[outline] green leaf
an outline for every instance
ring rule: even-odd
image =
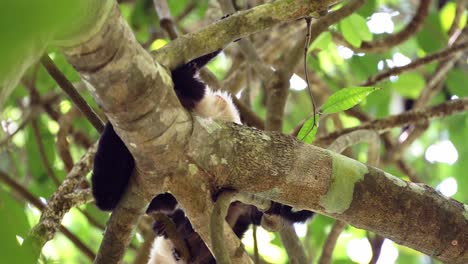
[[[361,16],[357,14],[353,14],[340,21],[339,26],[341,32],[342,32],[343,36],[352,46],[357,47],[361,46],[362,41],[368,41],[372,40],[372,34],[369,29],[367,25],[366,20]]]
[[[441,25],[444,31],[447,32],[453,23],[455,17],[456,9],[456,3],[454,2],[447,2],[440,11],[439,13],[439,17]],[[467,15],[465,11],[460,20],[460,22],[457,28],[461,29],[466,25],[467,19]]]
[[[319,119],[319,115],[317,113],[315,116],[315,126],[314,123],[314,117],[309,118],[304,124],[300,130],[297,137],[302,142],[310,144],[314,141],[318,126]]]
[[[309,49],[309,51],[311,51],[315,49],[322,50],[326,50],[332,42],[332,37],[330,32],[328,31],[321,33],[313,42],[310,46]]]
[[[325,104],[321,108],[323,114],[329,114],[338,112],[346,110],[351,108],[358,104],[370,94],[375,91],[379,89],[378,87],[352,87],[348,88],[345,88],[338,91],[330,96]]]
[[[447,36],[443,30],[439,19],[438,12],[431,12],[428,16],[424,22],[422,29],[416,34],[416,38],[418,42],[419,46],[423,51],[427,53],[431,53],[441,49],[446,46],[447,41]]]
[[[100,10],[104,5],[109,10],[113,1],[108,0],[104,1],[83,0],[81,1],[63,1],[57,0],[29,1],[1,0],[0,3],[0,34],[1,38],[0,45],[0,106],[6,100],[29,66],[37,62],[40,57],[53,40],[71,40],[76,41],[80,37],[87,37],[98,20],[105,16]]]
[[[398,76],[398,80],[391,85],[398,93],[404,97],[410,98],[413,99],[417,98],[422,90],[425,86],[425,81],[423,77],[418,73],[412,72],[408,73],[405,73]]]
[[[17,239],[17,237],[25,238],[29,229],[29,226],[23,205],[11,197],[11,193],[7,193],[3,188],[0,188],[0,230],[1,234],[0,239],[1,247],[0,251],[2,263],[33,263],[36,261],[32,261],[32,254],[28,251],[21,247]]]
[[[468,90],[465,83],[466,79],[466,71],[464,72],[463,70],[459,69],[454,69],[447,73],[448,74],[446,83],[448,88],[451,93],[458,96],[459,97],[463,97],[468,96]]]

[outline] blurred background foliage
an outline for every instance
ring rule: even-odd
[[[43,202],[57,189],[50,174],[62,181],[68,172],[57,149],[57,140],[63,118],[68,115],[73,115],[70,132],[66,137],[71,155],[75,163],[85,152],[88,146],[98,139],[98,134],[86,119],[82,117],[41,65],[37,64],[29,68],[19,85],[4,99],[0,109],[0,168],[35,197]],[[382,53],[358,53],[334,41],[332,32],[339,32],[352,46],[359,46],[362,41],[367,41],[400,31],[414,14],[419,1],[369,0],[359,11],[335,25],[318,37],[309,47],[308,66],[332,91],[363,82],[369,77],[383,70],[407,64],[413,60],[446,47],[449,37],[447,33],[453,22],[456,8],[456,1],[434,1],[420,32],[403,43]],[[464,203],[468,203],[468,149],[465,145],[468,134],[468,114],[462,114],[432,121],[427,129],[403,154],[403,158],[422,181],[446,195]],[[24,55],[24,49],[38,34],[59,28],[60,23],[68,23],[70,7],[34,1],[5,1],[0,4],[0,48],[2,56],[0,66],[2,72],[9,70],[17,57]],[[0,254],[0,263],[24,263],[25,254],[19,252],[19,246],[27,233],[39,220],[40,211],[8,185],[2,184],[0,188]],[[434,72],[436,63],[432,63],[418,69],[379,83],[380,90],[370,95],[361,105],[362,110],[377,119],[407,110],[427,84],[427,80]],[[170,41],[162,28],[150,0],[120,1],[120,9],[143,46],[149,49],[158,49]],[[108,215],[99,211],[92,203],[71,210],[61,223],[93,252],[97,252]],[[222,14],[215,1],[201,0],[168,0],[169,8],[180,33],[193,32],[220,18]],[[333,254],[333,263],[368,263],[372,255],[370,240],[374,235],[348,225],[340,236]],[[291,133],[312,111],[300,64],[290,81],[290,93],[286,108],[283,133]],[[309,253],[316,262],[334,220],[318,214],[311,222],[294,226]],[[44,247],[40,263],[91,263],[68,238],[59,233]],[[466,56],[447,74],[442,90],[428,105],[468,96]],[[378,263],[439,263],[434,259],[385,239]],[[288,263],[287,255],[277,234],[267,232],[259,227],[257,236],[261,258],[270,263]],[[248,90],[243,90],[236,95],[250,104],[255,113],[264,119],[266,114],[263,83],[250,71],[246,71],[249,77],[244,80],[243,88],[249,86]],[[208,67],[221,82],[230,77],[232,67],[237,66],[239,54],[238,45],[232,44]],[[57,50],[50,46],[48,53],[60,69],[78,88],[80,93],[95,110],[99,109],[74,70]],[[264,32],[250,38],[267,62],[281,55],[288,43],[274,49],[275,42],[263,41],[271,32]],[[144,237],[138,232],[125,258],[126,262],[131,263]],[[356,145],[350,153],[360,161],[366,162],[366,145]],[[385,164],[381,168],[408,181],[408,176],[391,163]],[[345,128],[355,126],[361,121],[344,114],[338,114]],[[326,132],[338,129],[332,119],[323,119],[320,124]],[[252,252],[253,245],[252,231],[244,235],[245,247]],[[236,1],[238,8],[246,8],[263,1]],[[389,131],[394,138],[405,137],[404,127]],[[463,28],[466,23],[466,9],[459,27]],[[290,38],[291,45],[299,39]]]

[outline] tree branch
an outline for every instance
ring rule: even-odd
[[[78,92],[71,82],[67,79],[50,58],[46,53],[41,59],[42,64],[50,75],[62,89],[69,97],[75,105],[91,123],[95,127],[98,132],[102,132],[104,128],[103,122],[90,106],[86,102]]]
[[[430,120],[435,118],[439,118],[457,113],[468,111],[468,98],[464,98],[450,101],[434,106],[419,110],[413,110],[405,112],[401,114],[388,117],[367,122],[355,127],[348,128],[330,133],[327,135],[319,137],[315,140],[314,144],[321,146],[326,145],[338,137],[356,130],[367,129],[375,130],[381,132],[385,131],[390,128],[399,127],[415,123],[415,122],[423,120]]]
[[[230,43],[235,40],[269,28],[275,25],[297,19],[301,17],[307,16],[311,13],[321,10],[325,10],[332,4],[339,2],[336,0],[314,1],[304,1],[280,0],[270,3],[260,5],[248,10],[238,12],[203,29],[195,33],[182,36],[159,50],[152,52],[153,58],[167,67],[171,69],[192,59],[216,50]],[[218,33],[223,31],[223,35]]]
[[[417,68],[428,64],[434,61],[443,59],[448,57],[456,53],[468,49],[468,42],[464,42],[459,44],[458,44],[451,47],[416,60],[404,66],[395,67],[371,77],[369,77],[367,81],[362,84],[362,86],[370,86],[374,85],[379,82],[390,77],[391,76],[398,75],[409,70],[413,70]]]
[[[2,181],[9,186],[23,198],[41,211],[45,210],[46,205],[44,204],[32,194],[25,188],[14,180],[4,172],[0,170],[0,181]],[[95,256],[94,252],[87,246],[77,237],[66,228],[62,224],[59,227],[60,232],[64,235],[81,251],[91,260],[93,260]],[[41,248],[35,248],[37,254],[39,254]]]
[[[407,182],[382,171],[329,151],[300,143],[294,139],[274,132],[269,133],[229,124],[216,123],[197,118],[187,154],[207,174],[203,177],[215,177],[209,182],[214,182],[218,186],[227,186],[250,193],[255,193],[263,198],[293,206],[299,210],[305,209],[324,214],[387,237],[398,243],[408,246],[447,262],[462,263],[468,261],[468,252],[464,250],[468,245],[468,224],[465,218],[466,210],[463,204],[446,198],[429,187]],[[187,185],[198,184],[205,179],[192,176],[192,180],[177,188],[188,188]],[[195,226],[202,225],[195,220]],[[216,157],[224,161],[218,163]],[[410,229],[412,236],[407,236]],[[424,228],[429,225],[435,228]],[[200,235],[204,237],[202,229]]]
[[[45,243],[51,239],[52,239],[59,227],[63,217],[71,208],[89,200],[92,199],[91,193],[89,192],[83,196],[79,195],[77,198],[74,194],[84,190],[79,190],[80,183],[85,180],[85,176],[90,170],[96,149],[96,145],[94,145],[80,160],[73,168],[71,172],[66,177],[57,190],[48,201],[47,205],[43,210],[39,223],[31,229],[24,243],[30,244],[34,248],[40,250],[35,253],[39,253]]]
[[[413,18],[407,25],[403,30],[395,34],[389,35],[386,37],[381,39],[368,42],[366,41],[362,42],[359,48],[354,47],[346,41],[344,39],[341,35],[335,33],[333,36],[336,41],[358,52],[371,52],[375,53],[384,52],[391,48],[396,46],[402,43],[418,32],[422,28],[423,23],[427,16],[429,11],[431,0],[420,0],[420,3]]]

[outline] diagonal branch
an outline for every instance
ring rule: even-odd
[[[240,11],[197,32],[180,37],[164,47],[152,53],[154,59],[170,69],[172,69],[179,65],[192,59],[216,50],[227,45],[236,39],[243,38],[251,34],[265,30],[273,26],[307,16],[311,13],[321,10],[326,10],[330,5],[340,1],[335,0],[315,1],[306,1],[281,0],[261,5],[245,11]],[[223,32],[223,34],[218,33]]]
[[[405,28],[399,32],[378,40],[372,41],[367,42],[367,41],[362,42],[361,46],[357,48],[349,44],[341,35],[337,34],[333,34],[334,39],[352,49],[356,51],[363,52],[374,52],[372,53],[384,52],[391,48],[400,44],[407,40],[412,36],[416,34],[421,28],[429,12],[431,0],[420,0],[420,3],[416,12],[411,21],[407,24]]]
[[[419,110],[413,110],[405,112],[401,114],[388,117],[367,122],[355,127],[348,128],[330,133],[316,139],[315,144],[321,146],[328,144],[339,136],[358,130],[365,129],[370,129],[382,132],[395,127],[399,127],[415,123],[415,122],[423,120],[430,120],[435,118],[439,118],[457,113],[468,111],[468,98],[464,98],[446,102],[438,105]]]

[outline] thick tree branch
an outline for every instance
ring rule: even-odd
[[[297,209],[305,209],[328,215],[358,227],[374,232],[429,255],[451,263],[465,263],[468,259],[468,224],[466,220],[467,206],[443,196],[430,187],[407,182],[382,171],[329,151],[300,143],[294,139],[274,132],[269,133],[229,124],[222,124],[197,118],[187,154],[201,169],[214,177],[211,181],[217,186],[229,186],[238,190],[256,194],[261,197],[293,206]],[[186,182],[184,188],[192,184],[199,186],[199,182],[204,180],[198,177]],[[201,225],[195,218],[194,225]],[[202,229],[200,235],[204,236]],[[411,232],[411,236],[406,235]]]
[[[325,10],[332,4],[338,2],[337,0],[313,1],[308,1],[280,0],[271,3],[260,5],[254,8],[236,13],[195,33],[184,35],[162,48],[153,53],[153,58],[170,69],[172,69],[179,65],[192,59],[208,53],[225,46],[235,40],[266,29],[278,24],[286,22],[306,16],[313,12]]]

